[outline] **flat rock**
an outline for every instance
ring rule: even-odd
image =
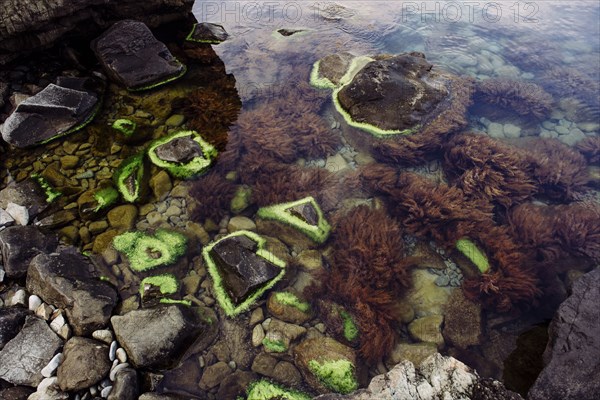
[[[69,323],[73,329],[75,335],[89,335],[94,331],[106,326],[116,303],[117,294],[114,288],[108,283],[100,280],[95,274],[95,269],[87,257],[80,254],[76,248],[72,247],[60,249],[60,253],[46,254],[40,254],[31,261],[27,276],[27,287],[30,292],[36,294],[46,302],[65,310]]]
[[[7,400],[27,400],[30,395],[34,392],[34,389],[32,388],[21,386],[11,387],[0,391],[0,399]]]
[[[334,85],[338,85],[341,79],[346,73],[354,56],[347,52],[342,52],[329,55],[323,58],[319,62],[319,73],[320,77],[330,80]]]
[[[236,371],[224,378],[219,387],[219,390],[216,397],[218,399],[236,399],[240,396],[244,396],[246,389],[250,383],[257,379],[258,379],[257,375],[251,372],[239,370]]]
[[[44,143],[52,139],[67,133],[84,124],[93,114],[99,97],[91,90],[79,90],[54,84],[50,84],[37,94],[28,98],[19,104],[15,110],[5,121],[2,136],[7,143],[20,148],[28,147]]]
[[[123,205],[112,208],[107,214],[108,222],[110,226],[116,229],[121,230],[127,230],[132,229],[135,221],[138,215],[138,208],[133,205]]]
[[[0,208],[5,209],[8,207],[9,203],[13,203],[22,206],[26,208],[31,219],[35,218],[37,215],[48,207],[46,200],[46,195],[38,183],[31,179],[27,179],[18,183],[14,183],[1,190],[0,191]]]
[[[444,339],[441,332],[441,326],[444,320],[443,315],[431,315],[413,320],[408,326],[409,334],[416,340],[423,342],[432,343],[436,344],[440,349],[444,344]]]
[[[175,364],[182,355],[206,329],[206,323],[196,309],[177,305],[170,305],[149,309],[133,310],[122,316],[112,316],[111,321],[117,340],[126,351],[132,364],[138,368],[150,367],[155,368],[167,368]]]
[[[53,332],[45,321],[33,316],[27,316],[22,329],[13,339],[8,342],[0,352],[0,378],[16,385],[20,385],[36,387],[43,379],[41,371],[50,361],[62,345],[62,340]]]
[[[192,139],[192,136],[184,136],[175,138],[159,146],[154,150],[159,159],[165,161],[184,164],[188,163],[197,157],[203,157],[204,155],[201,147],[199,143]]]
[[[91,44],[92,48],[103,67],[110,77],[130,89],[141,89],[157,85],[175,78],[185,73],[185,66],[175,58],[164,44],[156,39],[150,30],[144,23],[131,20],[125,20],[116,23]]]
[[[27,272],[31,260],[39,254],[49,253],[55,250],[58,244],[58,239],[53,235],[46,235],[36,227],[30,226],[15,226],[4,229],[0,233],[0,249],[4,263],[4,269],[8,278],[16,278],[24,276]]]
[[[572,295],[561,304],[552,321],[549,328],[549,341],[544,354],[545,367],[530,390],[528,397],[533,400],[550,399],[573,400],[596,399],[600,390],[600,381],[598,377],[600,373],[600,325],[598,321],[598,304],[600,304],[600,269],[596,268],[581,277],[573,284]]]
[[[0,350],[19,333],[25,321],[26,316],[31,314],[27,309],[20,307],[0,307]]]
[[[63,391],[77,391],[94,385],[107,375],[111,367],[111,363],[108,357],[108,346],[101,342],[91,339],[80,337],[73,337],[66,342],[63,352],[63,360],[57,370],[58,384]]]

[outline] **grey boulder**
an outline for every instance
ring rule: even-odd
[[[30,226],[15,226],[4,229],[0,233],[0,249],[4,263],[4,269],[8,278],[18,278],[24,276],[27,272],[31,260],[41,253],[49,253],[55,250],[58,244],[58,239],[53,235],[46,235],[36,227]]]

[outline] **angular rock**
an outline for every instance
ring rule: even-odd
[[[116,23],[91,44],[93,50],[108,75],[131,90],[140,90],[154,87],[180,77],[186,70],[184,65],[175,58],[164,44],[156,39],[150,30],[144,23],[131,20],[125,20]]]
[[[346,73],[354,56],[347,52],[341,52],[324,57],[319,62],[319,73],[321,78],[326,78],[335,85],[339,84],[341,79]]]
[[[230,375],[232,371],[228,364],[224,362],[220,361],[206,368],[203,373],[199,383],[199,387],[203,390],[209,390],[216,386],[218,386],[226,377]]]
[[[13,217],[7,212],[4,209],[0,208],[0,228],[11,226],[15,221]],[[15,203],[10,203],[13,204]]]
[[[65,310],[69,323],[76,335],[89,335],[94,331],[106,326],[116,303],[117,295],[115,290],[109,283],[100,280],[94,274],[94,267],[86,257],[80,254],[75,247],[62,248],[59,254],[40,254],[31,261],[27,277],[27,287],[30,292],[36,294],[48,303]]]
[[[63,352],[63,361],[58,368],[57,374],[58,380],[58,384],[63,391],[77,391],[91,386],[97,383],[108,374],[111,367],[111,363],[108,357],[108,346],[101,342],[91,339],[80,337],[73,337],[66,342]]]
[[[43,233],[38,228],[31,226],[15,226],[4,229],[0,233],[0,249],[4,263],[4,269],[8,278],[16,278],[24,276],[28,269],[31,260],[39,254],[49,253],[55,250],[58,244],[58,239],[53,235],[47,235]]]
[[[479,344],[480,338],[482,334],[482,326],[481,305],[466,299],[462,290],[455,290],[451,295],[444,309],[444,320],[443,335],[446,340],[454,346],[462,349]]]
[[[27,315],[31,314],[28,310],[21,307],[0,307],[0,350],[19,333],[25,321]]]
[[[54,84],[50,84],[40,92],[28,98],[19,104],[13,113],[6,119],[2,133],[3,140],[16,147],[22,148],[41,144],[55,138],[69,133],[82,127],[93,117],[99,97],[92,91],[83,89],[79,90]]]
[[[46,194],[37,182],[31,179],[26,179],[24,181],[10,185],[0,191],[0,208],[5,209],[7,208],[9,203],[13,203],[22,206],[26,208],[31,219],[35,218],[39,213],[46,209],[48,205],[46,201]]]
[[[257,379],[257,377],[255,373],[245,371],[237,370],[225,378],[224,378],[219,387],[219,390],[216,397],[218,399],[236,399],[240,396],[244,395],[247,388],[251,382]]]
[[[187,37],[186,40],[194,42],[212,44],[217,44],[222,42],[226,40],[229,36],[223,27],[223,26],[213,23],[203,22],[194,25],[193,29]]]
[[[117,340],[126,351],[132,364],[138,368],[167,368],[175,364],[182,355],[206,329],[207,323],[195,309],[178,305],[170,305],[150,309],[134,310],[122,316],[112,316],[111,321]]]
[[[115,379],[112,390],[108,397],[108,400],[137,400],[139,395],[137,372],[132,368],[127,367],[120,370],[116,373]]]
[[[183,164],[191,161],[197,157],[203,156],[202,149],[198,143],[193,140],[190,136],[175,138],[159,146],[154,150],[160,160]]]
[[[27,316],[22,329],[13,339],[8,342],[0,352],[0,378],[16,385],[20,385],[36,387],[43,379],[41,371],[49,362],[62,345],[62,341],[49,327],[45,321],[33,316]]]
[[[572,400],[596,399],[600,391],[600,381],[598,377],[600,373],[600,326],[598,320],[598,304],[600,304],[600,269],[596,268],[581,277],[573,284],[572,295],[561,304],[550,325],[549,332],[550,339],[544,353],[544,361],[546,365],[529,392],[528,397],[533,400],[550,399]]]

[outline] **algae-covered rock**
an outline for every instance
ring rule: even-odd
[[[274,292],[270,294],[267,303],[267,308],[272,315],[282,320],[296,324],[302,324],[311,318],[311,311],[310,304],[302,299],[297,295],[290,291],[285,291],[283,292]]]
[[[186,38],[187,41],[199,43],[212,44],[218,44],[226,40],[229,36],[225,30],[222,25],[214,24],[215,23],[201,22],[194,25],[191,31]]]
[[[247,400],[309,400],[313,397],[305,393],[298,391],[284,388],[284,387],[264,379],[257,381],[250,384],[247,390]]]
[[[148,155],[153,164],[159,167],[166,169],[169,173],[178,178],[184,179],[196,176],[206,171],[216,157],[217,151],[212,145],[207,142],[195,131],[181,131],[156,140],[149,146]]]
[[[185,236],[177,232],[160,229],[153,236],[139,231],[127,232],[117,236],[113,240],[113,245],[115,249],[125,254],[130,262],[130,267],[134,270],[140,272],[147,271],[154,268],[173,264],[185,253],[187,246],[187,240]]]
[[[147,169],[144,163],[144,154],[137,154],[123,161],[119,167],[115,172],[113,177],[117,188],[123,199],[128,202],[133,202],[140,201],[146,191]]]
[[[132,137],[135,132],[137,125],[134,121],[127,119],[118,119],[113,122],[112,127],[114,129],[122,134],[126,137]]]

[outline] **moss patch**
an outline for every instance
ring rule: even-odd
[[[112,127],[114,129],[123,134],[124,136],[128,137],[132,137],[136,130],[137,126],[135,122],[128,119],[118,119],[113,122]]]
[[[457,249],[475,265],[477,266],[481,273],[487,272],[490,268],[488,260],[484,252],[481,251],[474,242],[467,238],[462,238],[457,241],[455,245]]]
[[[98,211],[107,207],[117,202],[119,195],[119,193],[114,187],[110,186],[109,187],[103,188],[96,191],[93,196],[95,201],[96,201],[97,205],[94,209],[94,212],[98,212]]]
[[[350,361],[342,359],[332,361],[326,361],[321,364],[315,360],[311,360],[307,363],[310,370],[319,380],[327,388],[338,393],[347,394],[355,391],[358,387],[358,383],[354,375],[354,366]]]
[[[46,202],[51,203],[63,194],[60,191],[54,188],[43,176],[36,174],[32,174],[31,177],[33,179],[37,182],[44,192],[46,196]]]
[[[339,312],[343,322],[343,332],[345,339],[350,342],[354,341],[358,337],[359,331],[351,315],[343,310]]]
[[[247,400],[272,400],[276,399],[281,400],[309,400],[313,397],[303,392],[284,388],[283,386],[276,384],[264,379],[250,383],[246,391],[247,395]]]
[[[297,296],[292,293],[286,292],[279,292],[274,295],[276,301],[284,305],[292,306],[305,313],[309,311],[310,307],[309,303],[301,301]]]
[[[187,246],[187,240],[185,236],[177,232],[164,230],[157,230],[154,236],[138,231],[125,233],[117,236],[113,239],[113,245],[115,249],[125,254],[129,261],[132,270],[140,272],[147,271],[157,267],[170,265],[174,263],[185,253]]]
[[[286,352],[288,349],[284,342],[281,340],[272,340],[265,337],[262,341],[262,343],[265,347],[266,348],[272,352],[281,353]]]
[[[123,161],[114,174],[114,179],[116,187],[125,201],[130,202],[138,201],[141,197],[143,184],[145,175],[144,156],[143,154],[137,154]]]
[[[158,287],[160,291],[160,293],[164,295],[173,294],[177,292],[179,288],[178,282],[176,278],[173,274],[161,274],[163,275],[158,275],[147,277],[142,280],[140,284],[140,295],[144,298],[145,288],[146,285],[150,285]]]

